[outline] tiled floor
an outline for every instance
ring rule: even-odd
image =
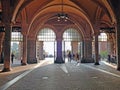
[[[63,64],[55,64],[49,60],[43,60],[45,61],[41,61],[39,64],[35,64],[24,66],[20,66],[14,67],[12,71],[10,72],[4,73],[0,73],[0,90],[120,90],[120,72],[115,69],[115,67],[111,67],[110,65],[112,64],[108,64],[104,62],[100,62],[100,66],[96,66],[92,63],[82,64],[78,64],[74,61]]]

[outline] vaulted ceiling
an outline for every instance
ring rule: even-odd
[[[30,31],[30,29],[35,29],[37,24],[38,25],[51,24],[55,26],[56,25],[65,24],[63,25],[74,24],[80,25],[82,28],[86,28],[86,26],[91,27],[95,24],[97,23],[100,26],[111,26],[116,22],[116,18],[114,14],[113,9],[110,5],[111,1],[105,0],[10,0],[11,5],[13,8],[13,15],[11,19],[11,20],[14,24],[14,26],[22,26],[27,25]],[[63,12],[69,15],[69,19],[68,21],[63,23],[59,22],[57,22],[57,14],[62,12],[62,4],[63,6]],[[1,5],[0,4],[0,9],[2,9]]]

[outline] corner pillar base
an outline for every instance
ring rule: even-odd
[[[38,58],[29,58],[27,62],[29,64],[33,64],[38,62],[37,59]]]
[[[62,57],[57,57],[55,61],[53,62],[59,64],[65,63],[65,62]]]
[[[95,62],[94,66],[95,65],[100,65],[99,62]]]
[[[117,70],[120,71],[120,67],[117,67]]]
[[[8,72],[12,70],[11,68],[5,68],[1,71],[4,72]]]
[[[27,65],[27,63],[21,63],[22,67],[23,66]]]
[[[81,63],[94,63],[94,59],[92,58],[82,58],[81,61]]]

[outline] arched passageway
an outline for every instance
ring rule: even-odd
[[[48,57],[48,58],[52,58],[54,61],[56,57],[56,36],[53,30],[49,28],[44,28],[42,29],[41,29],[37,35],[36,46],[37,60],[43,60]]]
[[[19,65],[21,62],[22,58],[23,54],[22,56],[23,52],[22,54],[23,50],[23,36],[19,30],[17,30],[13,29],[11,33],[11,55],[13,54],[14,56],[14,60],[12,61],[13,65],[15,60],[15,62],[18,61],[19,61]],[[11,57],[12,57],[13,56],[11,56]]]
[[[55,63],[64,63],[63,55],[62,51],[64,46],[63,43],[63,33],[66,27],[73,26],[79,30],[82,37],[81,41],[82,53],[82,58],[81,62],[94,62],[98,64],[98,58],[99,50],[98,37],[102,29],[103,32],[107,32],[108,40],[111,44],[108,45],[112,47],[111,53],[117,56],[117,60],[118,70],[120,67],[120,62],[119,57],[120,59],[119,38],[119,30],[119,18],[120,14],[118,13],[119,7],[119,2],[110,0],[106,1],[102,0],[95,1],[97,0],[88,0],[87,3],[83,0],[76,0],[78,1],[70,0],[52,0],[54,1],[46,0],[28,0],[30,1],[22,0],[21,1],[17,0],[9,2],[9,0],[1,0],[0,3],[0,9],[1,11],[0,16],[2,16],[2,18],[0,18],[0,24],[1,30],[3,26],[5,30],[1,31],[2,34],[0,34],[2,38],[0,40],[1,47],[0,50],[0,55],[2,50],[2,46],[4,46],[4,52],[6,53],[4,59],[4,71],[9,71],[10,69],[10,62],[11,56],[10,58],[11,52],[11,27],[21,27],[21,32],[23,36],[23,49],[22,58],[23,64],[21,65],[25,65],[28,63],[35,63],[37,62],[36,51],[36,34],[40,28],[41,28],[47,25],[54,27],[55,29],[54,31],[56,35],[56,55]],[[94,51],[95,56],[95,60],[93,60],[92,55],[92,49],[95,48],[95,53]],[[58,18],[65,19],[66,15],[67,16],[67,20],[58,20]],[[94,40],[94,47],[92,47],[92,43]],[[111,34],[109,31],[113,32],[115,32]],[[33,51],[29,49],[32,47]],[[3,45],[3,40],[5,44]],[[115,8],[117,7],[118,9]]]
[[[113,41],[113,37],[111,37],[115,34],[113,33],[107,33],[101,32],[99,36],[98,35],[99,47],[99,53],[101,60],[103,60],[113,63],[117,64],[115,63],[117,63],[116,59],[116,55],[115,44],[116,46],[114,39]],[[108,56],[110,56],[110,61],[108,60]]]
[[[64,60],[66,60],[67,61],[69,57],[69,55],[68,55],[69,53],[71,57],[70,57],[73,61],[74,60],[74,56],[78,53],[80,58],[83,56],[81,56],[82,54],[81,50],[82,52],[81,48],[82,49],[80,45],[82,44],[79,42],[83,41],[81,39],[81,37],[78,31],[74,28],[69,28],[65,30],[63,34],[63,54]]]

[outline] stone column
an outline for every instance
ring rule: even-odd
[[[116,54],[117,58],[116,56],[117,62],[117,70],[120,70],[120,15],[119,18],[116,20],[118,20],[117,23],[117,28],[116,32],[117,30],[116,35],[116,43],[117,41],[116,45],[117,49],[116,47],[117,56]]]
[[[11,10],[12,12],[10,2],[9,0],[1,0],[2,10],[2,23],[4,24],[5,30],[5,34],[4,49],[4,54],[5,52],[4,57],[4,65],[3,72],[6,72],[11,70],[11,64],[10,66],[11,56],[11,17],[12,15]]]
[[[19,54],[18,59],[21,60],[22,60],[23,54],[23,41],[20,41],[19,44]]]
[[[36,45],[37,57],[38,60],[43,60],[44,59],[43,55],[44,57],[43,53],[44,55],[43,48],[43,41],[37,41],[36,43],[37,47]]]
[[[95,65],[99,65],[99,44],[98,39],[98,35],[95,35]]]
[[[2,28],[0,29],[0,63],[3,63],[3,41],[4,41],[5,31],[4,31],[4,28],[3,29]],[[2,30],[1,30],[2,29]]]
[[[25,35],[23,35],[23,55],[21,63],[21,65],[27,65],[27,36]]]
[[[112,52],[113,48],[113,43],[112,45],[113,42],[109,40],[107,43],[107,47],[108,53],[109,55],[113,54],[113,50]]]
[[[72,41],[71,44],[72,48],[72,52],[75,54],[78,53],[78,41]]]
[[[56,63],[65,63],[64,59],[63,61],[62,52],[62,38],[57,38],[57,56],[55,61],[53,62]]]
[[[81,48],[80,46],[81,52],[81,61],[83,57],[84,59],[84,41],[83,41],[79,44],[81,44]]]
[[[6,72],[11,70],[11,64],[10,66],[11,56],[11,28],[10,24],[5,24],[5,35],[4,48],[4,54],[5,52],[4,57],[4,65],[3,72]]]
[[[116,41],[115,37],[113,40],[112,36],[113,38],[115,33],[110,33],[108,38],[107,47],[108,54],[113,55],[115,55],[115,39]]]
[[[81,58],[81,63],[93,63],[94,61],[94,59],[92,57],[92,40],[90,39],[85,39],[84,41],[84,45],[83,49],[84,47],[83,51],[84,49],[84,54],[82,60]]]
[[[4,31],[0,31],[0,55],[2,52],[3,43],[4,39],[5,33]]]
[[[27,40],[27,62],[30,63],[37,63],[36,52],[36,40],[32,39],[28,39],[30,40]]]

